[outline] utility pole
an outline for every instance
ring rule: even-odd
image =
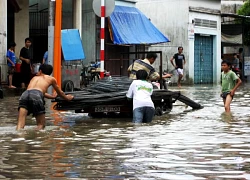
[[[73,26],[74,28],[79,30],[80,36],[81,38],[82,36],[82,0],[74,0],[73,3],[73,13],[74,11],[73,18]]]
[[[52,65],[53,67],[54,62],[53,58],[55,57],[53,57],[54,45],[54,27],[55,11],[55,0],[48,0],[49,5],[48,18],[48,64]],[[48,93],[52,94],[52,87],[50,87],[49,86]]]
[[[54,66],[54,76],[57,80],[58,85],[61,89],[61,33],[62,15],[62,0],[56,0],[55,9],[55,23],[54,46]]]
[[[54,24],[55,20],[54,22],[55,16],[55,0],[49,0],[49,14],[48,19],[49,17],[48,32],[48,63],[53,66],[53,58],[54,42]]]

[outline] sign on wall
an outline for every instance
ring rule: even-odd
[[[250,57],[245,57],[244,60],[244,75],[246,76],[250,76]]]
[[[193,23],[189,23],[188,30],[188,40],[194,40],[195,35],[194,37],[195,34],[194,31],[194,24]]]

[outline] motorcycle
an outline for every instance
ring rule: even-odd
[[[87,87],[91,82],[95,82],[100,79],[100,62],[91,62],[89,65],[85,66],[83,66],[81,74],[81,85]],[[110,76],[110,72],[109,72],[105,70],[104,73],[104,77],[108,77]]]

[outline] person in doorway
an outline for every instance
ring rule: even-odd
[[[15,48],[16,44],[15,42],[11,42],[9,46],[10,47],[7,52],[6,57],[7,57],[8,73],[9,84],[9,88],[15,88],[17,87],[13,86],[12,81],[13,83],[13,75],[15,71],[16,58],[15,54],[14,50],[15,52]]]
[[[225,61],[225,60],[221,63],[222,69],[221,79],[222,83],[222,89],[221,96],[223,99],[225,110],[225,112],[229,113],[230,111],[230,105],[237,88],[239,87],[242,82],[240,78],[231,70],[231,64],[229,61]]]
[[[174,66],[179,77],[178,78],[178,84],[177,84],[180,89],[181,86],[181,81],[183,77],[183,68],[186,62],[184,54],[182,54],[183,50],[183,47],[178,47],[178,53],[175,54],[170,60],[172,65]],[[173,61],[175,60],[175,65]]]
[[[47,50],[44,54],[42,62],[42,64],[48,64],[48,52]]]
[[[153,81],[159,80],[160,78],[160,77],[159,73],[155,71],[154,67],[152,65],[155,61],[157,57],[157,54],[155,53],[148,53],[145,59],[143,60],[139,59],[135,61],[130,65],[128,69],[128,73],[130,74],[130,79],[136,79],[136,72],[139,70],[145,70],[148,74],[148,80]],[[172,76],[172,74],[169,74],[167,73],[163,75],[162,78],[168,78]]]
[[[21,87],[23,88],[27,88],[25,87],[29,84],[30,80],[31,72],[31,68],[30,64],[31,64],[29,48],[31,45],[31,40],[30,38],[26,38],[25,41],[25,46],[21,49],[20,53],[20,57],[18,58],[22,61],[21,68],[21,72],[20,76],[21,82]]]
[[[239,61],[238,56],[235,52],[233,55],[234,58],[232,64],[232,68],[237,71],[239,71]]]
[[[154,116],[155,111],[153,102],[151,98],[151,96],[153,92],[153,88],[152,84],[146,81],[148,76],[148,73],[144,70],[138,70],[136,73],[136,80],[134,80],[130,86],[128,91],[126,95],[128,99],[133,99],[133,122],[136,123],[147,123],[151,122]]]
[[[52,95],[46,93],[49,86],[52,85],[58,95],[64,99],[69,101],[73,99],[73,95],[65,95],[64,93],[59,87],[57,83],[55,78],[50,76],[54,68],[50,65],[44,64],[40,66],[38,74],[34,77],[32,78],[26,91],[24,91],[19,100],[19,105],[18,109],[19,111],[17,127],[16,129],[19,130],[24,128],[26,116],[32,113],[35,118],[36,118],[37,126],[37,130],[40,130],[45,128],[45,116],[44,97],[49,99],[53,99],[57,96],[56,94]]]

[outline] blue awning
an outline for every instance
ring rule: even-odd
[[[113,12],[110,16],[110,22],[112,31],[111,34],[111,40],[112,38],[114,44],[124,45],[133,44],[155,44],[169,42],[169,39],[162,34],[150,21],[143,13],[136,8],[134,7],[119,6],[115,6],[115,8]]]
[[[62,50],[65,62],[66,61],[77,60],[81,60],[85,59],[85,56],[83,48],[82,43],[80,36],[79,31],[78,29],[67,29],[65,30],[61,30],[61,34]]]

